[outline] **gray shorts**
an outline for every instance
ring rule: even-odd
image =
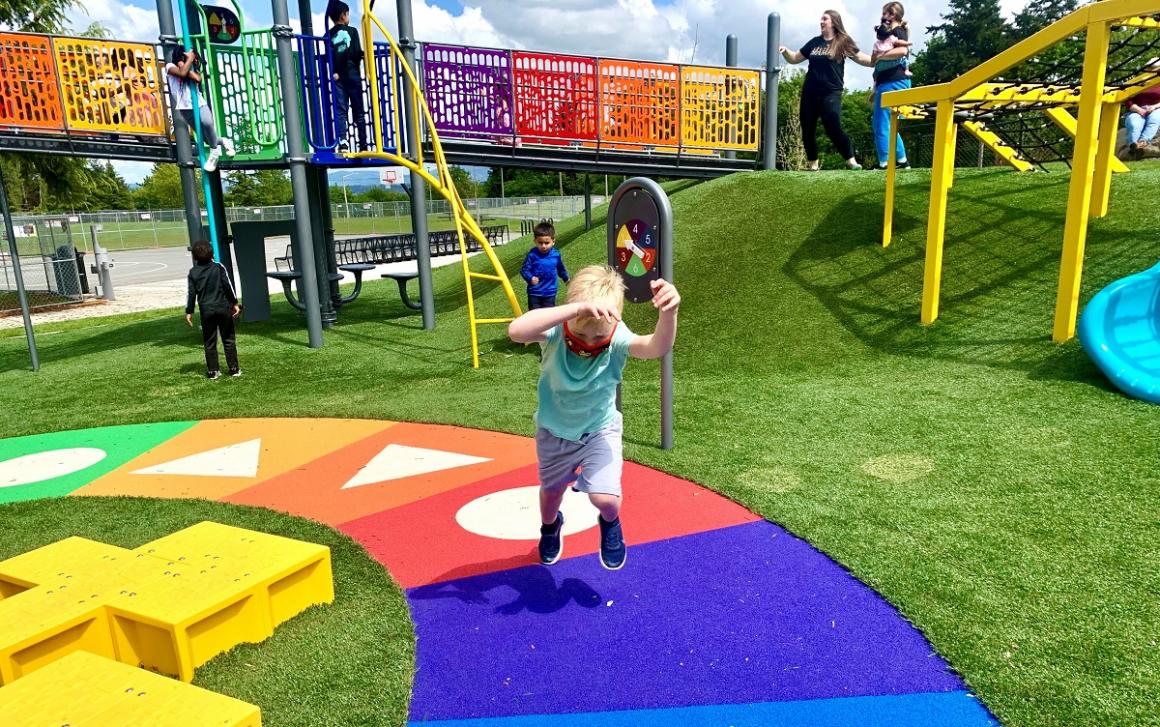
[[[621,482],[623,465],[622,442],[623,422],[619,412],[616,419],[606,427],[583,435],[579,442],[560,438],[543,428],[538,428],[536,434],[536,446],[541,487],[550,490],[560,490],[575,482],[575,489],[582,492],[614,495],[618,497],[622,495]]]

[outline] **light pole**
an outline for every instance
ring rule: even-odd
[[[348,195],[348,188],[346,182],[347,177],[353,174],[359,173],[359,171],[351,171],[340,175],[340,182],[343,186],[344,200],[344,208],[347,218],[350,219],[350,211]]]

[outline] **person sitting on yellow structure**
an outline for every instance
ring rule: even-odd
[[[1124,104],[1127,111],[1124,121],[1127,135],[1129,154],[1138,159],[1152,146],[1160,126],[1160,83],[1135,95]]]

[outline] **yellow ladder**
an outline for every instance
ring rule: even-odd
[[[487,238],[462,201],[453,181],[426,99],[419,90],[418,80],[390,33],[372,12],[369,0],[363,0],[362,31],[366,44],[373,49],[373,28],[376,27],[389,44],[391,53],[389,88],[399,88],[396,68],[402,68],[409,81],[414,122],[418,128],[421,113],[431,137],[438,177],[434,176],[425,169],[422,141],[418,142],[414,160],[388,150],[384,142],[381,114],[378,73],[373,52],[367,52],[365,65],[371,94],[371,104],[375,135],[375,149],[371,151],[345,154],[347,158],[383,159],[405,167],[422,178],[451,205],[460,252],[467,295],[473,367],[479,368],[478,326],[482,324],[506,324],[522,313],[509,279]],[[512,318],[481,318],[477,316],[473,286],[475,280],[497,282],[502,286],[512,310]],[[474,272],[470,268],[465,233],[479,242],[495,273]],[[398,104],[394,104],[393,149],[402,149],[401,126],[398,116]]]

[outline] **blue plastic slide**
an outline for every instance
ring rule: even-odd
[[[1160,404],[1160,263],[1151,268],[1116,281],[1097,293],[1085,307],[1078,326],[1078,334],[1085,351],[1116,387],[1133,397]]]

